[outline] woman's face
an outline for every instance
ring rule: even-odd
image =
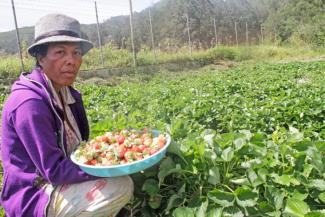
[[[61,42],[57,43],[51,43],[49,44],[46,56],[38,58],[39,63],[47,77],[51,80],[54,87],[57,91],[61,88],[65,86],[69,86],[73,84],[79,71],[80,66],[82,62],[82,51],[78,43],[68,42]]]

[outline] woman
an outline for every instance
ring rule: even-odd
[[[93,47],[92,43],[80,37],[80,25],[78,21],[70,17],[59,14],[49,14],[39,20],[35,26],[35,42],[28,49],[29,54],[36,58],[36,67],[31,73],[23,73],[13,86],[11,93],[4,106],[2,114],[2,144],[1,148],[4,172],[3,177],[3,186],[1,196],[1,204],[8,216],[114,216],[129,201],[133,193],[133,183],[129,176],[113,178],[98,178],[88,175],[81,170],[69,158],[70,153],[75,149],[82,140],[87,140],[89,135],[88,123],[80,93],[71,87],[75,80],[82,62],[82,56]]]

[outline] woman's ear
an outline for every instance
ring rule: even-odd
[[[43,67],[43,61],[44,57],[40,55],[36,57],[37,61],[39,66]]]

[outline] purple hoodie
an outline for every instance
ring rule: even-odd
[[[54,188],[59,185],[76,183],[89,180],[92,180],[96,178],[85,173],[66,156],[66,145],[65,134],[62,123],[63,117],[63,112],[53,104],[53,100],[41,69],[35,69],[30,73],[21,75],[19,79],[14,83],[11,93],[4,105],[2,113],[2,141],[1,148],[4,174],[3,175],[3,185],[1,195],[1,203],[8,217],[21,216],[26,216],[41,217],[46,216],[47,207],[51,192],[45,192],[44,188],[45,184],[51,184]],[[71,94],[75,98],[76,103],[69,105],[79,127],[83,140],[87,140],[89,135],[88,122],[80,93],[70,87]]]

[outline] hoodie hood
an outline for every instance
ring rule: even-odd
[[[11,107],[14,111],[14,108],[19,106],[23,102],[32,98],[37,98],[45,101],[48,106],[56,113],[58,123],[60,126],[63,119],[63,111],[59,108],[53,103],[53,98],[54,98],[46,79],[44,73],[41,68],[38,67],[30,72],[26,73],[22,73],[17,81],[13,85],[11,89],[11,95],[16,95],[15,99]],[[86,113],[83,104],[82,98],[80,92],[76,90],[72,87],[68,87],[72,96],[76,101],[74,104],[70,104],[70,108],[76,120],[82,135],[82,140],[88,140],[89,136],[89,127]]]
[[[43,71],[39,68],[35,68],[35,69],[28,73],[23,72],[17,81],[15,81],[11,89],[11,96],[13,96],[9,98],[15,99],[8,102],[10,106],[7,106],[13,111],[26,101],[36,99],[43,101],[54,114],[56,124],[60,137],[58,140],[60,145],[65,153],[66,155],[66,143],[64,139],[65,134],[64,133],[63,120],[64,118],[63,111],[56,106],[53,102],[53,94],[49,91],[49,87],[47,82]]]
[[[31,90],[39,96],[46,100],[49,103],[54,103],[50,101],[54,100],[53,99],[53,95],[50,89],[49,85],[41,68],[37,67],[30,72],[24,72],[20,75],[18,80],[14,82],[14,83],[11,89],[11,93],[20,90]],[[75,100],[81,100],[81,94],[73,88],[69,86],[69,89],[72,95]]]
[[[60,139],[60,143],[64,152],[66,152],[66,144],[64,126],[63,128],[64,115],[63,111],[54,103],[54,98],[52,92],[51,92],[43,71],[39,68],[35,68],[35,69],[28,73],[22,73],[17,81],[15,81],[11,89],[11,93],[6,102],[7,106],[6,107],[10,110],[7,112],[13,112],[21,105],[25,102],[29,100],[35,100],[35,99],[43,101],[53,113],[55,122],[59,133],[61,134]],[[86,113],[84,108],[82,100],[81,95],[78,91],[71,87],[69,87],[70,92],[72,96],[76,101],[75,103],[69,105],[75,119],[78,125],[81,134],[82,140],[88,140],[89,136],[89,127]]]
[[[51,91],[49,91],[49,87],[46,81],[43,71],[39,68],[36,68],[32,71],[27,73],[23,72],[20,76],[18,80],[14,82],[13,87],[12,85],[11,91],[14,92],[20,90],[31,90],[49,103],[51,103],[49,99],[53,98]]]

